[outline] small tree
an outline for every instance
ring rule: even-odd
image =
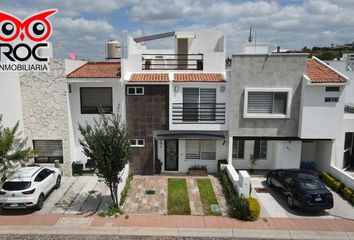
[[[18,121],[12,128],[4,127],[2,124],[2,114],[0,114],[0,167],[3,174],[1,180],[5,180],[9,171],[17,166],[21,165],[27,162],[29,158],[33,157],[34,153],[30,148],[26,148],[27,139],[22,139],[20,136],[21,132],[18,131],[19,125]]]
[[[253,172],[254,170],[255,165],[256,167],[257,162],[259,159],[258,157],[254,155],[250,155],[250,166],[251,164],[250,172]]]
[[[115,207],[118,207],[118,195],[117,197],[118,184],[120,181],[119,173],[123,170],[128,161],[131,154],[130,141],[129,135],[126,127],[124,123],[122,123],[121,118],[119,114],[112,114],[111,116],[107,116],[101,113],[99,119],[94,119],[93,127],[86,123],[86,127],[79,124],[79,129],[84,139],[80,139],[80,143],[83,147],[83,151],[86,156],[94,161],[96,165],[96,173],[99,178],[102,178],[110,190],[112,200]]]

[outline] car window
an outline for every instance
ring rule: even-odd
[[[2,189],[9,191],[14,191],[23,190],[29,188],[31,186],[31,182],[17,181],[12,181],[14,182],[8,181],[3,184]]]
[[[50,175],[52,172],[52,170],[48,169],[44,169],[44,170],[46,177]]]
[[[47,176],[45,172],[45,169],[44,169],[40,171],[36,177],[34,181],[36,182],[40,182],[44,180]]]
[[[288,175],[287,175],[285,179],[285,182],[290,185],[292,185],[294,182],[292,177]]]
[[[312,179],[308,178],[309,179],[303,178],[299,178],[298,181],[297,181],[300,188],[306,190],[314,190],[323,189],[324,187],[320,180],[316,179]]]

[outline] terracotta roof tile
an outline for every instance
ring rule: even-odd
[[[199,73],[197,74],[192,73],[188,74],[174,74],[174,81],[177,82],[225,82],[224,76],[222,74],[216,73]]]
[[[342,76],[334,71],[330,68],[315,59],[311,59],[307,61],[307,65],[306,74],[310,79],[312,83],[345,83],[346,79]]]
[[[73,71],[67,75],[67,78],[120,78],[121,74],[121,66],[120,62],[89,62]]]
[[[130,79],[129,82],[168,82],[169,80],[168,74],[166,73],[150,73],[146,74],[144,73],[140,74],[134,73],[136,74],[132,74]]]

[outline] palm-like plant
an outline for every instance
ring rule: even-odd
[[[23,139],[19,136],[22,134],[18,131],[19,125],[19,121],[11,128],[2,126],[2,116],[0,113],[0,170],[2,175],[1,180],[5,180],[7,178],[7,174],[13,169],[18,166],[22,165],[27,162],[29,158],[33,157],[34,153],[31,149],[26,146],[27,139]]]

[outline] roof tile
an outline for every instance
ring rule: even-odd
[[[224,76],[222,74],[218,73],[202,73],[194,74],[196,73],[191,73],[189,74],[174,74],[174,81],[177,82],[225,82]]]
[[[140,74],[141,73],[134,73],[136,74],[132,74],[130,79],[129,82],[168,82],[169,80],[168,74],[166,73],[147,73],[149,74],[144,73]]]
[[[311,59],[307,61],[307,65],[306,74],[310,79],[312,83],[345,83],[346,79],[342,76],[317,60],[315,59]]]
[[[121,74],[121,63],[119,62],[89,62],[73,71],[67,75],[67,78],[120,78]]]

